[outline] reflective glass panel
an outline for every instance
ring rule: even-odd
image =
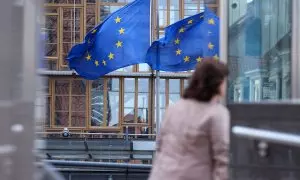
[[[228,61],[231,73],[229,78],[228,97],[228,102],[255,102],[265,100],[273,100],[286,99],[290,98],[291,84],[291,27],[292,23],[291,14],[291,0],[283,0],[279,1],[269,0],[243,0],[238,3],[230,1],[229,8],[229,56]]]

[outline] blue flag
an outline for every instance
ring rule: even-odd
[[[192,70],[196,65],[199,62],[205,57],[213,57],[218,60],[219,54],[219,18],[209,9],[205,7],[205,11],[201,13],[187,18],[177,22],[167,27],[165,31],[165,37],[157,41],[153,42],[147,53],[147,62],[153,70],[171,71],[174,72]]]
[[[80,76],[86,79],[94,80],[106,74],[123,67],[140,63],[145,63],[146,55],[150,42],[150,0],[136,0],[112,14],[87,34],[83,43],[74,46],[69,53],[67,59],[69,62],[70,69],[74,69]]]

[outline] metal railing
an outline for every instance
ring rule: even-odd
[[[256,128],[252,128],[240,126],[235,126],[233,127],[232,128],[232,133],[237,136],[255,140],[259,140],[269,142],[285,145],[297,147],[300,147],[300,135],[290,134],[292,133],[286,133],[275,131],[258,129]]]
[[[78,161],[74,161],[56,160],[45,160],[42,162],[53,164],[51,165],[58,166],[63,166],[82,167],[93,167],[112,168],[120,168],[133,169],[146,170],[150,170],[152,167],[152,165],[144,164],[138,164],[122,163],[118,163],[100,162],[92,162]]]
[[[73,138],[92,139],[123,139],[127,140],[132,139],[146,139],[153,140],[156,138],[156,134],[141,134],[113,133],[93,133],[75,132],[70,132],[68,136],[67,137],[63,135],[63,132],[37,132],[35,133],[37,138],[50,138],[48,137],[55,138]]]

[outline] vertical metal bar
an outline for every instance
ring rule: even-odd
[[[220,38],[219,42],[220,46],[220,61],[227,63],[228,55],[228,0],[220,0],[219,9],[220,7]]]
[[[107,100],[108,94],[108,79],[107,77],[103,77],[103,84],[104,82],[103,89],[103,122],[102,126],[105,126],[106,128],[107,124],[108,116],[107,117],[108,107],[107,109],[108,105],[108,100],[107,102],[108,98]]]
[[[159,96],[160,78],[160,72],[158,69],[156,72],[156,92],[155,90],[156,96],[156,134],[159,134],[160,126],[160,105]],[[156,38],[159,39],[159,1],[157,0],[156,3],[156,18],[157,22],[156,33]],[[159,61],[160,56],[159,53],[159,48],[157,48],[157,63],[156,63],[159,68],[160,59]]]
[[[6,20],[12,22],[12,26],[7,25],[7,23],[3,22],[1,23],[12,28],[12,32],[8,34],[2,34],[2,36],[11,36],[9,41],[0,41],[7,44],[3,44],[1,48],[11,45],[7,53],[11,54],[8,60],[15,60],[9,62],[11,67],[7,67],[10,71],[8,77],[10,76],[8,84],[11,84],[11,89],[9,98],[11,98],[10,118],[4,119],[11,122],[9,127],[10,133],[2,136],[12,138],[11,142],[13,153],[12,161],[7,160],[0,163],[11,164],[10,174],[11,172],[11,179],[34,179],[34,158],[33,154],[34,140],[34,110],[35,92],[36,73],[35,64],[37,64],[38,51],[39,47],[37,44],[37,38],[40,37],[40,32],[37,26],[38,8],[40,8],[38,0],[33,0],[29,1],[11,1],[15,3],[10,8],[13,13],[5,15]],[[10,15],[12,17],[6,17]],[[1,59],[4,59],[3,55]]]
[[[292,35],[291,40],[292,38],[292,43],[291,52],[292,50],[291,57],[291,83],[292,81],[291,88],[292,86],[291,93],[292,99],[299,99],[300,97],[300,70],[299,72],[300,66],[299,60],[300,56],[300,48],[299,44],[300,36],[300,30],[299,25],[300,27],[299,18],[300,14],[299,12],[300,4],[299,0],[292,0]]]
[[[0,28],[0,32],[3,36],[0,36],[0,41],[1,45],[0,52],[1,61],[0,72],[0,82],[2,85],[0,88],[0,112],[1,116],[0,127],[0,149],[2,152],[0,154],[0,174],[1,180],[6,180],[10,179],[10,172],[11,166],[5,166],[5,161],[11,163],[13,155],[11,151],[2,151],[8,148],[6,148],[11,146],[12,137],[9,136],[10,132],[9,130],[10,124],[12,104],[10,94],[12,86],[12,77],[11,68],[13,62],[17,64],[16,62],[20,63],[20,57],[15,61],[11,61],[13,53],[11,48],[12,47],[12,38],[13,34],[12,29],[12,25],[13,21],[11,21],[12,17],[12,14],[15,15],[12,10],[12,5],[13,1],[2,1],[0,8],[0,20],[1,24],[3,24]]]
[[[220,53],[220,61],[226,63],[228,63],[228,28],[229,30],[228,21],[228,5],[229,1],[227,0],[221,0],[219,1],[220,15],[220,37],[219,43]],[[226,104],[226,98],[222,99],[222,104]]]

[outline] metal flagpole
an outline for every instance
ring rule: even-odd
[[[160,105],[159,96],[160,78],[160,71],[158,70],[156,70],[156,91],[155,89],[156,97],[156,130],[156,135],[160,134],[159,133],[160,127]],[[159,39],[159,4],[158,0],[156,0],[156,21],[157,19],[156,25],[157,23],[156,30],[156,38]],[[158,46],[156,53],[157,53],[156,56],[156,66],[159,66],[160,61],[159,48]]]

